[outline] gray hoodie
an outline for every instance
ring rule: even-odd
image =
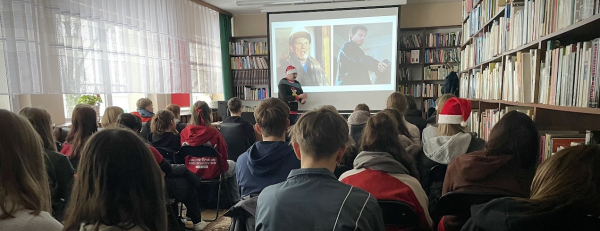
[[[409,174],[408,169],[399,162],[394,159],[389,153],[383,152],[375,152],[363,151],[359,153],[354,161],[354,168],[356,169],[367,168],[392,174]]]
[[[475,135],[470,133],[459,133],[452,136],[438,136],[434,137],[424,140],[423,147],[423,151],[426,157],[440,164],[447,164],[451,162],[456,156],[483,149],[485,146],[485,141],[479,138],[475,137]]]
[[[366,111],[361,110],[357,111],[354,111],[348,118],[348,124],[351,125],[355,125],[366,124],[371,115],[369,111]]]

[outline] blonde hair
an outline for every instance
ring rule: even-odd
[[[395,92],[391,94],[390,95],[387,99],[387,108],[392,108],[396,109],[403,114],[406,111],[407,107],[407,100],[403,93]]]
[[[175,118],[175,116],[171,111],[165,110],[159,110],[153,117],[151,121],[150,129],[152,134],[161,135],[167,131],[171,125]]]
[[[22,208],[33,211],[32,214],[37,215],[44,211],[51,212],[51,200],[45,164],[44,163],[44,152],[41,139],[32,126],[24,117],[21,117],[9,111],[0,109],[0,119],[2,126],[0,130],[0,149],[0,209],[2,212],[0,219],[4,219],[11,218],[18,210]]]
[[[453,94],[444,94],[436,100],[436,125],[439,119],[439,114],[441,110],[448,99],[453,98],[457,97]]]
[[[353,142],[349,135],[349,129],[346,120],[336,112],[322,106],[321,108],[307,112],[301,116],[295,125],[291,127],[290,131],[291,143],[298,143],[304,154],[312,157],[317,160],[331,157],[337,151],[341,148],[350,146]]]
[[[115,124],[119,115],[124,113],[124,110],[121,108],[117,106],[112,106],[106,108],[101,120],[101,126],[104,128],[110,125]]]
[[[438,134],[441,136],[452,136],[459,133],[463,133],[466,132],[465,128],[458,124],[438,124],[437,127]]]
[[[321,105],[319,108],[325,109],[338,113],[337,107],[336,109],[333,105]]]
[[[365,111],[369,112],[370,111],[370,107],[369,109],[368,105],[364,104],[359,104],[355,107],[354,112],[359,111]]]
[[[45,110],[40,108],[26,107],[19,112],[20,116],[27,118],[34,128],[42,140],[43,144],[43,148],[47,150],[57,151],[55,140],[52,131],[52,123],[50,114]]]
[[[140,98],[136,103],[136,107],[139,109],[147,109],[145,108],[153,104],[153,102],[148,98]]]
[[[180,106],[179,106],[175,104],[169,104],[166,108],[166,110],[171,111],[175,116],[175,117],[179,118],[180,114]]]

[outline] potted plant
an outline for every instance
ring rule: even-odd
[[[84,95],[80,96],[77,100],[77,104],[87,104],[92,106],[96,112],[96,117],[99,121],[100,117],[100,109],[99,107],[102,102],[102,99],[99,94],[95,95]]]

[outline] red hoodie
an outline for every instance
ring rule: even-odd
[[[153,118],[151,117],[142,117],[139,112],[132,112],[130,113],[140,118],[142,122],[148,122]]]
[[[190,146],[199,146],[207,144],[215,148],[220,155],[221,161],[221,167],[224,173],[228,170],[229,166],[227,162],[228,155],[227,154],[227,145],[221,133],[215,128],[211,126],[188,125],[181,133],[181,144],[186,143]],[[195,165],[186,165],[187,168],[198,175],[203,179],[212,179],[217,177],[220,173],[216,169],[212,168],[217,166],[209,166],[207,170],[207,168],[199,168]],[[206,169],[206,171],[201,171],[198,169]],[[186,163],[189,162],[186,157]]]

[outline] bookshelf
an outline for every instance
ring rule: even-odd
[[[582,133],[588,130],[600,130],[599,86],[600,80],[600,38],[600,2],[593,0],[574,0],[570,1],[552,0],[526,0],[514,1],[492,0],[463,0],[463,39],[461,47],[460,97],[469,99],[473,106],[472,118],[469,127],[483,137],[487,135],[501,114],[514,109],[530,115],[540,131],[575,131]]]
[[[232,37],[229,44],[229,52],[231,59],[231,65],[233,92],[233,96],[248,102],[258,101],[269,97],[269,60],[267,36],[248,36],[246,37]]]
[[[412,95],[416,99],[418,107],[420,107],[424,117],[428,108],[435,106],[435,99],[441,95],[441,86],[443,86],[445,78],[451,71],[459,72],[460,48],[462,39],[461,34],[461,25],[454,26],[405,28],[400,28],[398,47],[398,74],[397,79],[398,91],[404,94]]]

